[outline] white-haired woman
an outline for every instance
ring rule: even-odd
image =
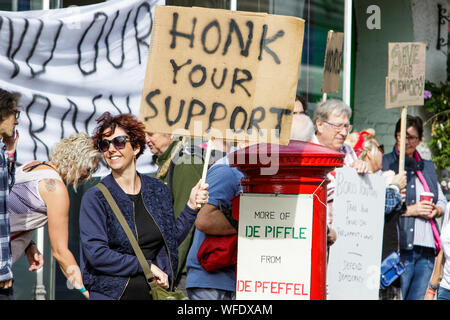
[[[84,288],[80,270],[76,261],[68,246],[68,216],[70,201],[66,185],[73,185],[75,191],[78,184],[91,176],[96,169],[101,158],[101,154],[94,148],[93,141],[87,133],[77,133],[63,139],[53,148],[49,157],[50,161],[32,161],[16,169],[16,182],[10,193],[8,212],[10,216],[11,228],[11,246],[13,258],[13,263],[26,251],[30,250],[32,254],[26,252],[31,266],[29,270],[36,270],[42,267],[43,259],[36,249],[31,239],[34,230],[43,226],[48,222],[48,232],[53,255],[57,261],[63,273],[76,288],[88,299],[88,293]]]

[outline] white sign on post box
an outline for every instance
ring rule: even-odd
[[[308,194],[293,195],[255,194],[247,193],[240,196],[237,277],[236,299],[240,300],[245,299],[272,300],[310,300],[311,266],[311,249],[313,205],[313,196]]]
[[[333,205],[333,215],[334,219],[333,226],[337,234],[337,241],[330,249],[330,253],[327,273],[328,299],[377,300],[379,295],[381,253],[383,240],[385,195],[385,180],[383,176],[375,174],[369,174],[361,175],[357,174],[355,169],[348,167],[336,169],[336,178],[335,197]]]

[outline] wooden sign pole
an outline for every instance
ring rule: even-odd
[[[207,172],[210,160],[211,152],[212,150],[213,138],[210,138],[208,141],[207,146],[203,169],[202,173],[201,184],[204,184],[206,181]],[[202,207],[200,206],[202,205],[198,205],[198,208]]]
[[[401,115],[401,127],[400,131],[401,135],[400,135],[399,156],[399,173],[400,173],[404,172],[405,154],[406,131],[407,110],[407,106],[403,106],[402,108]]]
[[[209,163],[210,159],[211,152],[212,148],[213,140],[211,137],[208,141],[207,146],[205,158],[203,170],[202,175],[202,183],[204,183],[206,181],[206,177]]]

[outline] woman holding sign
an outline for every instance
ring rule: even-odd
[[[416,149],[423,137],[423,121],[418,117],[408,115],[406,123],[405,160],[405,169],[407,177],[406,196],[406,208],[399,220],[400,242],[400,257],[405,266],[406,270],[401,276],[401,287],[403,299],[408,300],[421,300],[425,295],[430,277],[432,273],[436,254],[440,251],[441,245],[435,219],[443,215],[447,202],[438,182],[434,165],[431,161],[422,159]],[[399,149],[401,120],[396,123],[395,134],[396,143],[392,152],[383,156],[383,170],[392,170],[398,174],[399,168]],[[425,199],[426,195],[430,197]]]
[[[157,284],[162,287],[172,289],[178,262],[178,246],[188,233],[195,220],[198,209],[197,205],[202,205],[207,202],[208,193],[205,186],[200,187],[200,182],[192,189],[188,202],[176,220],[173,210],[172,198],[169,190],[164,183],[154,178],[136,172],[136,160],[144,152],[146,145],[144,125],[131,114],[112,115],[107,111],[97,120],[98,124],[93,138],[94,144],[103,155],[104,159],[111,170],[111,174],[105,177],[101,182],[111,194],[134,235],[153,274]],[[96,186],[88,190],[83,197],[80,212],[81,267],[86,288],[90,291],[90,299],[99,300],[151,300],[150,288],[144,275],[141,265],[125,232],[100,189]]]
[[[386,179],[385,210],[385,216],[383,232],[382,261],[392,253],[398,251],[398,244],[399,242],[397,228],[398,219],[401,214],[402,206],[405,196],[406,176],[404,172],[400,174],[393,175],[393,171],[381,172],[384,147],[378,143],[375,137],[375,131],[372,129],[367,129],[363,131],[351,133],[346,139],[346,143],[352,146],[359,159],[367,162],[369,171],[373,173],[383,174]],[[384,290],[380,289],[380,300],[397,300],[401,299],[401,293],[399,281],[395,281]]]

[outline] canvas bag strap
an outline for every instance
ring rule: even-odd
[[[153,274],[145,257],[142,251],[137,242],[135,237],[130,228],[124,217],[107,187],[102,183],[98,183],[97,186],[103,194],[122,227],[126,234],[140,263],[147,281],[152,288],[156,283],[154,280],[152,283]]]

